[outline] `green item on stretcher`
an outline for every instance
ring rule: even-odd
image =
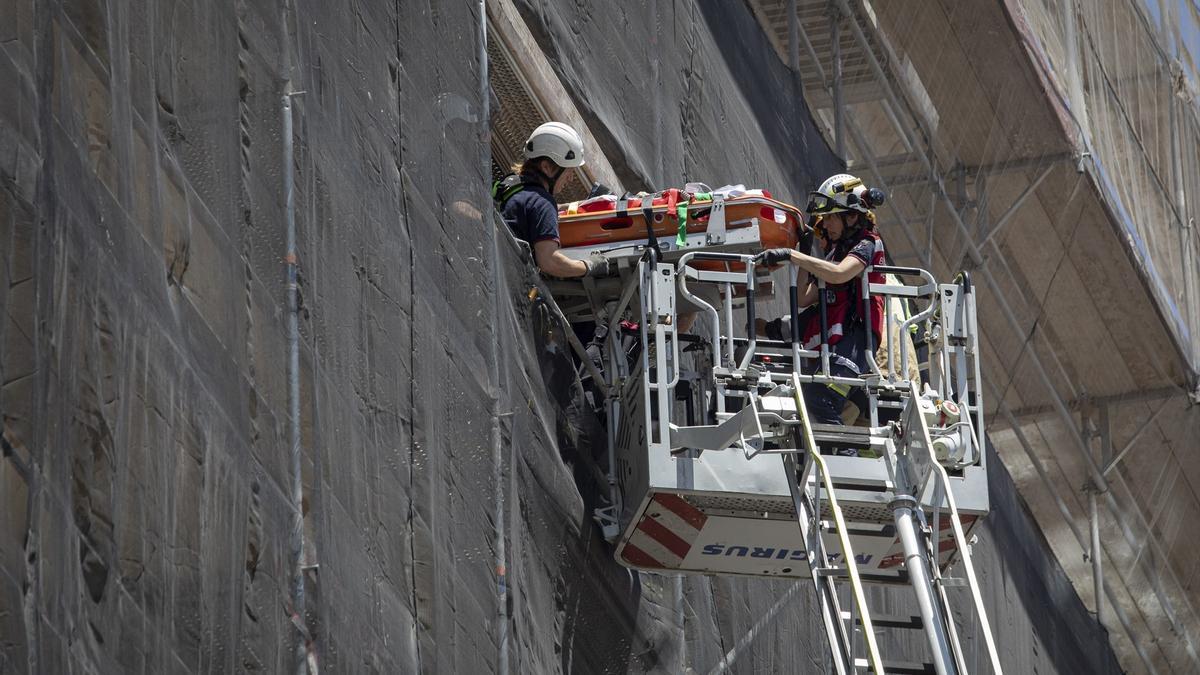
[[[679,204],[677,207],[677,214],[678,226],[676,242],[677,247],[682,248],[687,246],[686,239],[686,232],[688,216],[688,205],[693,202],[704,201],[711,201],[712,197],[711,193],[697,193],[692,198],[688,204]]]
[[[677,247],[686,247],[686,232],[688,213],[688,205],[684,203],[677,204],[677,212],[678,226],[676,242]]]

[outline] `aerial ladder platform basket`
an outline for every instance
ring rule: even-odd
[[[595,514],[622,565],[651,572],[810,578],[819,601],[836,672],[968,672],[950,601],[966,597],[983,635],[992,672],[1002,672],[970,558],[969,537],[988,510],[987,461],[981,445],[984,428],[974,291],[965,273],[951,283],[938,283],[929,272],[916,268],[875,266],[861,273],[862,308],[876,295],[885,298],[885,370],[877,365],[871,330],[863,331],[871,372],[853,379],[830,375],[831,352],[824,327],[816,349],[801,348],[799,290],[789,269],[792,341],[771,341],[755,336],[756,305],[767,271],[756,254],[767,248],[795,244],[803,216],[796,208],[761,195],[688,204],[689,220],[680,228],[679,204],[647,199],[648,205],[560,215],[564,253],[582,259],[599,250],[618,262],[614,278],[557,283],[553,290],[569,320],[608,325],[600,390],[608,427],[609,504]],[[931,654],[928,664],[888,663],[880,655],[863,583],[910,585],[921,613],[909,621],[880,620],[880,626],[922,629]],[[820,425],[810,419],[801,390],[808,384],[851,386],[861,393],[863,426]],[[925,338],[918,379],[905,372],[914,348],[909,336],[920,330]],[[621,337],[633,329],[637,346],[627,351]],[[868,272],[886,273],[887,283],[870,283]],[[817,310],[825,323],[823,281]]]

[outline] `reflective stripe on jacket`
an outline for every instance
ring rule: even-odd
[[[835,344],[849,331],[849,323],[861,319],[861,276],[857,276],[851,281],[825,288],[827,301],[828,344]],[[874,231],[861,231],[857,237],[843,246],[836,245],[825,255],[825,260],[838,264],[865,239],[871,240],[870,267],[885,265],[884,243]],[[870,300],[872,336],[877,347],[880,343],[884,318],[884,302],[881,296],[871,296]],[[816,349],[820,343],[820,312],[815,312],[806,325],[802,335],[802,342],[805,349]],[[881,273],[872,271],[868,275],[869,282],[875,284],[885,284],[885,276]]]

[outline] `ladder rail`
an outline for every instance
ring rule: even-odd
[[[789,488],[797,514],[797,520],[806,549],[810,572],[821,611],[831,651],[836,651],[834,665],[839,675],[846,675],[848,666],[853,673],[854,664],[852,636],[842,619],[841,602],[831,577],[822,575],[820,567],[828,564],[828,557],[820,531],[820,521],[821,506],[819,489],[810,495],[806,490],[816,465],[805,461],[802,474],[797,482],[795,454],[789,453],[783,455]],[[810,453],[816,452],[815,439],[810,435],[798,444]],[[797,410],[798,419],[807,419],[807,409]],[[805,486],[802,493],[800,485]]]
[[[850,637],[842,620],[840,602],[830,584],[830,579],[820,573],[821,562],[827,559],[818,529],[814,530],[811,523],[813,513],[819,513],[819,507],[815,512],[808,506],[794,477],[797,468],[794,454],[786,454],[781,457],[789,477],[789,485],[797,515],[797,520],[805,546],[812,580],[821,611],[822,618],[831,650],[834,654],[834,668],[838,675],[847,675],[847,668],[853,661]]]
[[[939,482],[936,487],[935,494],[935,508],[933,514],[932,536],[930,542],[931,558],[934,562],[933,569],[935,584],[945,615],[955,656],[960,672],[967,673],[966,664],[958,629],[951,616],[949,597],[947,593],[940,565],[939,558],[941,537],[940,532],[942,493],[946,491],[946,486]]]
[[[962,560],[967,577],[968,584],[993,671],[997,675],[1002,675],[1003,671],[999,661],[998,652],[984,605],[965,536],[955,498],[950,487],[949,476],[945,469],[934,456],[927,422],[922,414],[914,416],[919,420],[924,450],[928,453],[931,466],[943,493],[950,513],[951,529]],[[978,443],[977,435],[970,421],[970,414],[964,417],[967,421],[968,427]],[[919,396],[915,386],[913,386],[911,396]]]
[[[969,672],[965,660],[964,652],[959,635],[957,627],[949,611],[949,599],[945,586],[941,581],[941,577],[937,576],[935,587],[939,597],[952,646],[954,658],[959,672],[964,674]]]
[[[946,628],[949,638],[958,673],[965,674],[969,672],[966,665],[964,653],[957,625],[953,620],[949,598],[938,561],[940,540],[937,528],[932,528],[933,536],[927,538],[926,547],[929,557],[932,562],[931,571],[933,586],[938,595],[939,607],[942,623]],[[924,527],[928,527],[923,510],[918,510],[918,516]],[[935,525],[938,517],[935,512]]]
[[[885,443],[887,456],[897,463],[898,482],[890,505],[895,523],[897,535],[902,548],[904,562],[921,616],[926,640],[936,673],[940,675],[966,675],[958,669],[946,628],[948,609],[942,606],[934,591],[933,574],[937,567],[936,556],[931,556],[928,537],[924,528],[922,507],[913,486],[921,481],[914,481],[912,456],[907,453],[900,455],[890,437]]]
[[[792,380],[794,397],[801,422],[801,431],[804,435],[805,447],[808,448],[805,475],[806,481],[804,485],[806,490],[809,470],[814,466],[818,472],[820,480],[825,489],[837,530],[837,535],[843,551],[843,559],[850,581],[854,604],[861,619],[870,666],[877,675],[884,675],[884,670],[865,595],[847,528],[827,466],[821,457],[814,439],[805,404],[802,397],[799,377],[793,372]]]

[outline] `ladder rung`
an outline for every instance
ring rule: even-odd
[[[799,448],[782,447],[778,448],[765,448],[758,453],[760,454],[792,454],[803,455],[806,450]]]
[[[869,437],[865,438],[857,436],[847,436],[842,434],[825,432],[814,432],[813,437],[819,446],[828,445],[861,449],[869,449],[873,445]]]
[[[860,572],[860,581],[864,584],[895,585],[909,585],[909,577],[906,570],[902,570],[896,575],[886,575],[866,573]]]
[[[863,493],[878,493],[890,491],[894,488],[894,484],[886,478],[880,478],[875,480],[865,479],[861,479],[857,482],[847,482],[838,480],[834,481],[834,488],[839,494],[843,491],[853,491]],[[886,501],[880,502],[886,507]],[[839,498],[846,499],[844,496]]]
[[[858,537],[888,539],[892,541],[896,536],[894,528],[875,529],[857,528],[853,527],[855,521],[848,521],[846,530],[849,535]],[[826,520],[822,520],[822,530],[829,534],[837,534],[838,530],[835,524]]]
[[[865,584],[896,585],[909,585],[909,577],[906,571],[902,571],[897,575],[883,575],[860,571],[859,575],[860,583]],[[845,567],[836,566],[816,569],[818,576],[837,579],[847,579],[849,575]]]
[[[932,663],[922,663],[895,661],[883,661],[884,671],[890,675],[894,674],[899,675],[921,675],[932,674],[936,672]],[[867,659],[859,658],[855,658],[855,667],[864,669],[869,668],[870,665]]]
[[[814,432],[830,432],[845,436],[870,438],[870,431],[867,427],[847,426],[832,424],[812,423],[811,427]]]
[[[949,587],[965,587],[969,585],[966,579],[959,577],[940,577],[937,581],[944,586]]]
[[[879,614],[871,613],[871,621],[875,627],[912,629],[919,630],[924,626],[920,616],[908,616]],[[855,617],[856,624],[862,625],[861,617]]]
[[[817,568],[816,571],[818,575],[828,577],[844,577],[849,575],[846,567],[832,566],[834,567],[827,567]]]

